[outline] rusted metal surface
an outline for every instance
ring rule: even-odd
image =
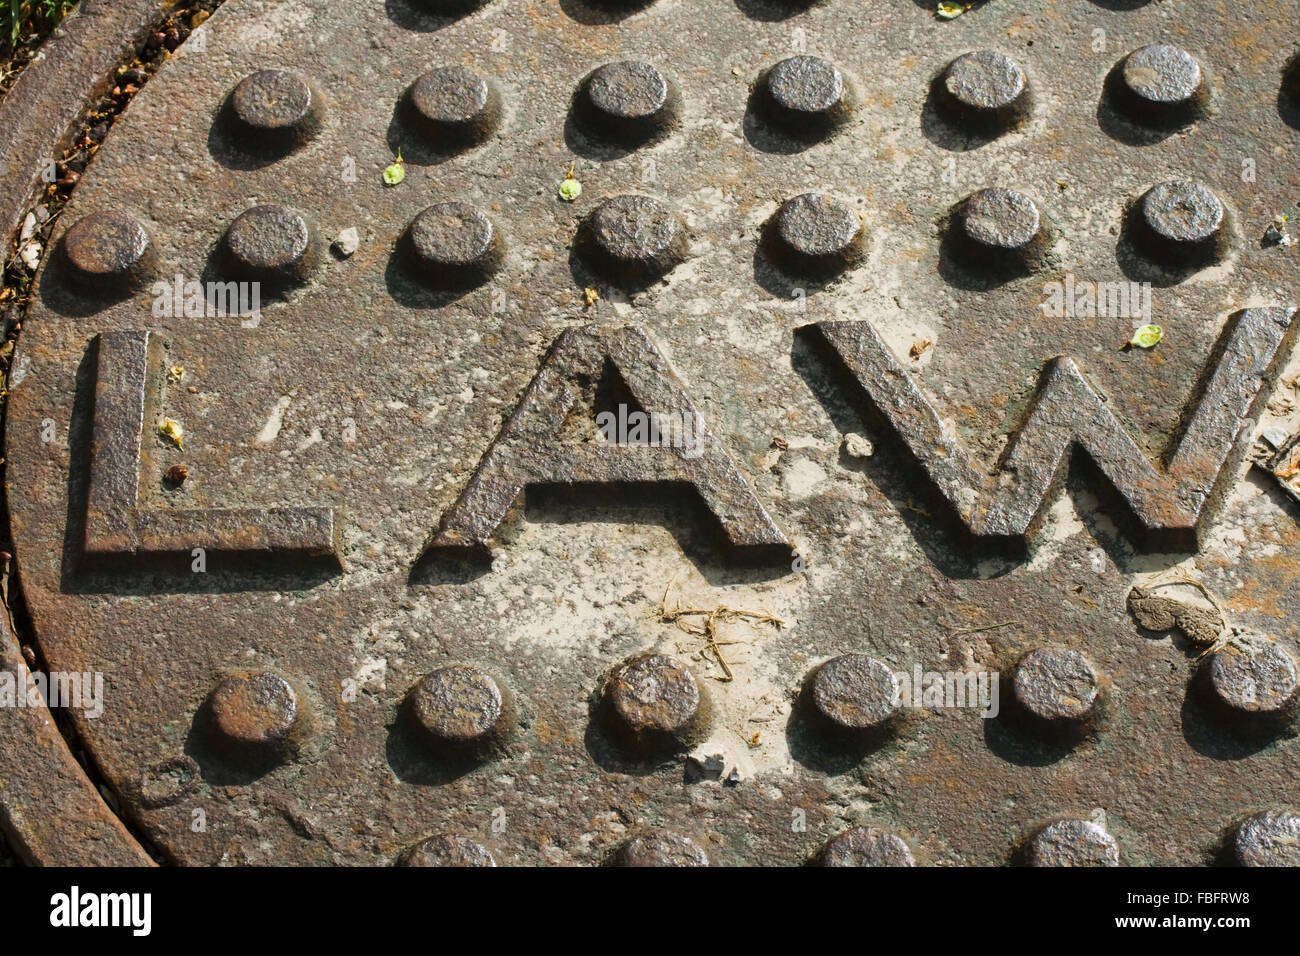
[[[1199,864],[1284,858],[1298,759],[1285,663],[1296,647],[1297,505],[1244,461],[1261,430],[1293,426],[1294,252],[1257,238],[1300,194],[1296,101],[1277,27],[1300,14],[1295,1],[1248,9],[1204,0],[1177,18],[1162,3],[1121,10],[1081,0],[997,0],[943,24],[921,3],[775,5],[656,2],[617,7],[496,0],[459,15],[414,4],[229,1],[144,89],[76,189],[23,328],[6,422],[9,494],[19,565],[42,653],[54,669],[103,671],[109,690],[101,718],[72,713],[79,734],[139,829],[178,863],[757,864]],[[148,237],[156,286],[139,293],[73,274],[67,229],[99,212],[132,217]],[[1146,630],[1129,610],[1129,594],[1167,575],[1195,578],[1222,604],[1221,633]],[[257,318],[186,306],[187,282],[269,280]],[[1004,707],[930,705],[912,684],[928,673],[990,676]],[[601,413],[622,424],[635,412],[702,426],[680,445],[604,435]],[[294,109],[234,91],[266,69],[300,78]],[[1121,349],[1144,323],[1163,326],[1158,347]],[[346,256],[324,251],[350,228],[361,242]],[[817,113],[807,125],[790,135],[789,112]],[[400,148],[404,181],[384,185]],[[773,71],[795,55],[821,62]]]
[[[1232,454],[1243,454],[1242,423],[1256,410],[1294,333],[1294,309],[1250,309],[1229,317],[1222,343],[1211,355],[1209,372],[1163,474],[1151,463],[1070,357],[1055,358],[1047,367],[1024,423],[1011,437],[999,467],[1011,478],[987,477],[961,447],[960,441],[868,322],[828,322],[812,327],[850,372],[873,411],[898,433],[952,510],[976,537],[992,540],[1017,539],[1033,529],[1060,483],[1075,448],[1085,454],[1123,498],[1144,544],[1193,550],[1204,512],[1236,472],[1228,467]]]
[[[152,866],[154,862],[107,806],[72,755],[32,678],[10,625],[7,612],[0,609],[0,680],[12,680],[12,686],[24,695],[24,705],[0,707],[0,820],[10,844],[27,863],[46,866]]]
[[[45,183],[41,174],[57,159],[77,131],[73,128],[85,104],[111,86],[109,70],[164,9],[173,5],[169,0],[82,0],[0,102],[0,208],[0,233],[8,239]]]
[[[831,867],[879,867],[916,866],[915,859],[905,841],[899,836],[876,827],[855,827],[834,836],[823,848],[819,860],[821,865]]]
[[[704,420],[665,361],[643,331],[634,327],[605,330],[585,326],[563,333],[465,490],[444,519],[429,549],[487,555],[493,534],[523,489],[530,485],[623,488],[640,484],[678,484],[691,486],[719,524],[725,547],[732,553],[752,558],[790,558],[792,549],[745,482],[729,455],[715,437],[702,429],[693,434],[697,447],[682,441],[678,447],[650,442],[594,444],[567,442],[560,436],[565,424],[585,399],[581,386],[595,387],[610,363],[636,405],[682,424],[681,432]]]
[[[197,509],[166,507],[153,510],[139,507],[139,487],[146,462],[145,443],[154,416],[149,408],[149,370],[158,368],[156,348],[152,364],[148,332],[116,331],[102,334],[96,344],[93,417],[85,515],[84,557],[91,560],[128,555],[191,555],[195,549],[235,555],[264,552],[308,558],[336,559],[334,513],[329,508]],[[176,452],[183,452],[183,438]]]
[[[1089,820],[1062,820],[1047,826],[1035,836],[1030,847],[1029,861],[1032,866],[1050,867],[1069,866],[1115,866],[1119,864],[1119,849],[1115,838],[1096,822]]]

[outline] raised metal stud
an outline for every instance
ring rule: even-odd
[[[1127,56],[1118,70],[1115,101],[1118,106],[1135,120],[1153,125],[1185,124],[1200,115],[1207,97],[1207,92],[1202,69],[1196,59],[1183,49],[1167,44],[1153,44],[1138,49]]]
[[[1026,120],[1032,108],[1032,98],[1027,78],[1021,67],[1009,57],[995,50],[982,50],[965,54],[950,63],[941,76],[938,86],[940,101],[958,119],[970,125],[972,129],[985,132],[996,132],[1015,128]]]
[[[843,76],[837,67],[825,59],[804,55],[782,60],[765,73],[760,81],[758,102],[764,119],[790,136],[802,140],[822,139],[847,122],[851,116],[853,97]]]
[[[1090,661],[1078,651],[1056,648],[1043,648],[1032,651],[1023,657],[1017,666],[1013,685],[1017,703],[1032,717],[1051,725],[1075,725],[1086,721],[1093,713],[1097,701],[1099,686],[1098,676]]]
[[[1042,829],[1034,838],[1029,848],[1029,862],[1031,866],[1050,867],[1119,866],[1119,850],[1117,840],[1101,825],[1089,820],[1068,819],[1055,822]]]
[[[235,87],[227,101],[235,139],[235,146],[255,151],[290,151],[301,147],[317,135],[323,124],[323,104],[321,94],[307,79],[290,71],[275,69],[259,70],[248,76]]]
[[[412,718],[428,740],[436,747],[458,750],[472,749],[479,750],[498,741],[505,730],[506,700],[498,684],[490,675],[473,666],[454,665],[436,669],[419,681],[411,691],[408,698]]]
[[[414,123],[434,148],[450,151],[481,143],[490,137],[499,126],[501,115],[500,97],[494,85],[485,78],[461,66],[445,66],[430,70],[417,79],[407,91],[407,100]]]
[[[1263,634],[1241,634],[1214,654],[1209,663],[1208,682],[1213,701],[1221,712],[1246,724],[1286,723],[1294,716],[1300,699],[1300,668],[1294,655],[1280,643]]]
[[[156,273],[156,257],[147,231],[137,220],[117,210],[90,213],[72,226],[63,237],[62,248],[75,280],[87,293],[116,293],[133,291],[143,287]]]
[[[315,264],[318,253],[316,240],[305,218],[300,212],[285,206],[267,204],[254,207],[241,214],[229,227],[223,241],[226,271],[238,278],[261,282],[274,289],[300,283],[306,280]]]
[[[668,830],[655,830],[638,835],[623,846],[617,857],[617,865],[632,867],[705,867],[710,864],[706,852],[690,838]]]
[[[437,204],[425,209],[412,222],[403,237],[409,264],[420,281],[434,288],[457,289],[469,288],[479,284],[501,269],[505,255],[504,243],[493,223],[482,211],[467,203],[454,201]]]
[[[819,854],[818,861],[822,866],[843,867],[915,867],[915,860],[906,842],[897,834],[872,826],[850,828],[836,835],[827,842]]]
[[[1175,267],[1206,265],[1222,257],[1227,241],[1226,216],[1224,206],[1214,192],[1199,182],[1181,180],[1162,183],[1149,190],[1138,202],[1134,222],[1140,249],[1153,260]]]
[[[1269,811],[1252,816],[1242,823],[1236,832],[1233,844],[1234,856],[1239,865],[1251,867],[1300,866],[1300,814],[1289,811]]]
[[[765,229],[764,244],[766,254],[773,264],[792,275],[814,278],[828,278],[858,263],[862,257],[865,231],[855,210],[836,198],[816,193],[806,193],[785,201]]]
[[[448,834],[441,834],[427,838],[407,851],[400,861],[401,865],[413,867],[496,867],[496,862],[490,851],[482,845],[466,838]]]
[[[583,80],[575,100],[575,115],[584,133],[592,138],[634,147],[661,139],[678,126],[681,104],[675,85],[655,66],[647,62],[625,61],[603,65]]]
[[[707,703],[695,678],[686,666],[674,658],[657,654],[645,654],[631,658],[616,669],[607,681],[604,693],[617,729],[627,741],[646,749],[684,746],[704,736],[708,714]]]
[[[257,756],[282,756],[295,747],[304,725],[299,696],[288,680],[273,672],[261,671],[233,675],[222,680],[207,699],[209,722],[215,745],[232,752]]]
[[[901,688],[897,676],[884,662],[863,654],[849,654],[831,659],[817,669],[811,684],[811,700],[818,714],[837,728],[849,731],[873,730],[882,726],[894,716],[900,705]]]
[[[606,200],[584,221],[579,234],[579,246],[592,266],[613,281],[632,287],[643,285],[663,276],[684,259],[688,250],[685,227],[671,210],[654,198],[636,195],[623,195]]]

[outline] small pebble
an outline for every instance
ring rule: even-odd
[[[716,745],[702,745],[687,755],[688,765],[693,774],[702,779],[716,780],[721,779],[726,770],[726,755],[723,749]]]
[[[874,453],[874,445],[866,436],[856,433],[850,433],[843,438],[843,451],[852,458],[870,458]]]
[[[1278,427],[1272,427],[1264,430],[1261,434],[1261,439],[1274,449],[1278,449],[1288,440],[1289,436],[1285,429]]]
[[[360,241],[358,230],[354,227],[350,227],[341,231],[333,241],[331,248],[334,253],[341,258],[349,258],[358,250]]]

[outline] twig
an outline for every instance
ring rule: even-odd
[[[705,650],[711,652],[724,671],[725,677],[715,679],[725,682],[733,681],[735,676],[720,647],[743,643],[738,641],[719,641],[716,626],[719,621],[737,620],[741,619],[784,627],[785,622],[767,612],[752,611],[719,605],[711,609],[674,607],[670,612],[668,608],[669,595],[678,575],[674,574],[665,590],[661,605],[661,617],[664,621],[673,623],[686,633],[701,636],[705,639]],[[693,617],[704,617],[703,626],[686,619]]]
[[[950,631],[950,635],[954,636],[981,632],[1004,628],[1011,626],[1018,626],[1022,623],[1018,621],[1007,621],[1000,623],[987,625],[976,627],[956,629]]]
[[[664,621],[677,622],[682,618],[694,616],[711,617],[725,620],[741,618],[764,623],[771,623],[783,628],[786,622],[767,612],[733,608],[722,605],[711,608],[684,608],[677,606],[672,611],[668,611],[668,598],[671,587],[676,578],[676,574],[666,590],[661,605],[661,614]]]
[[[716,637],[714,624],[716,617],[716,611],[708,616],[705,626],[709,648],[713,651],[714,655],[726,674],[726,682],[734,681],[734,674],[722,653]]]

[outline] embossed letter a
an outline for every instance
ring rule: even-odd
[[[491,539],[512,504],[528,485],[591,487],[661,483],[693,487],[720,525],[724,547],[735,557],[750,560],[789,560],[793,547],[766,512],[717,438],[708,429],[692,432],[692,441],[684,448],[668,442],[625,444],[566,442],[561,434],[573,408],[583,399],[584,382],[589,388],[611,365],[640,409],[664,421],[699,423],[699,414],[664,357],[641,330],[632,326],[603,330],[591,325],[562,332],[459,498],[425,549],[484,557],[490,552]]]

